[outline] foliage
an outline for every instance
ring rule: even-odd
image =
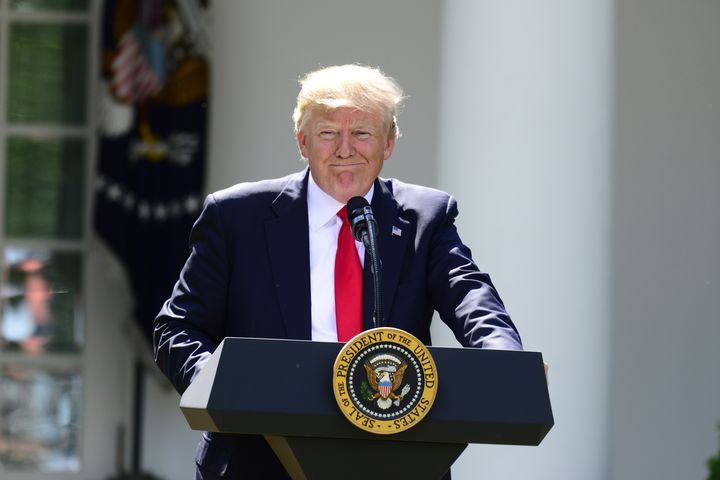
[[[720,449],[717,455],[709,459],[707,463],[709,470],[709,475],[707,480],[720,480]],[[720,424],[718,424],[718,431],[720,435]]]
[[[370,399],[372,397],[373,393],[366,381],[363,381],[360,388],[360,392],[361,398],[366,401]]]

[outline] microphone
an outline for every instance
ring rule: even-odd
[[[346,210],[352,233],[355,239],[363,243],[368,249],[371,235],[370,230],[376,231],[377,225],[374,218],[373,212],[365,197],[357,196],[350,199],[347,203]]]
[[[354,238],[363,243],[370,257],[374,284],[374,306],[373,321],[374,327],[384,326],[382,294],[382,268],[377,240],[377,224],[372,209],[366,199],[360,196],[352,197],[347,203],[346,208],[347,215]]]

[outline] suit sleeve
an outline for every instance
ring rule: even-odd
[[[227,240],[224,235],[220,212],[214,197],[210,195],[206,199],[203,211],[193,227],[190,237],[190,254],[175,286],[171,298],[165,302],[154,323],[154,351],[156,363],[173,384],[178,392],[183,393],[206,362],[222,339],[226,320],[226,304],[229,270]]]
[[[457,204],[453,197],[448,197],[445,215],[433,234],[429,263],[429,286],[434,307],[438,312],[441,318],[452,330],[458,341],[464,346],[493,349],[514,350],[522,350],[522,343],[518,332],[488,274],[481,271],[472,259],[470,249],[461,242],[454,221],[458,213]]]

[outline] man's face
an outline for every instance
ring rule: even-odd
[[[344,204],[352,197],[365,195],[380,172],[384,161],[391,156],[394,145],[394,138],[388,138],[388,129],[379,115],[360,111],[347,107],[341,107],[332,110],[310,112],[310,117],[303,128],[296,136],[301,153],[308,161],[313,178],[320,188],[338,201]]]

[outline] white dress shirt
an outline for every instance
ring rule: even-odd
[[[313,341],[337,341],[337,334],[335,308],[334,276],[337,241],[342,222],[336,213],[345,206],[319,188],[310,173],[308,181],[307,203],[308,207],[309,247],[311,294],[311,337]],[[364,266],[365,247],[361,242],[355,242],[361,264]],[[364,198],[370,203],[374,192],[374,184]]]

